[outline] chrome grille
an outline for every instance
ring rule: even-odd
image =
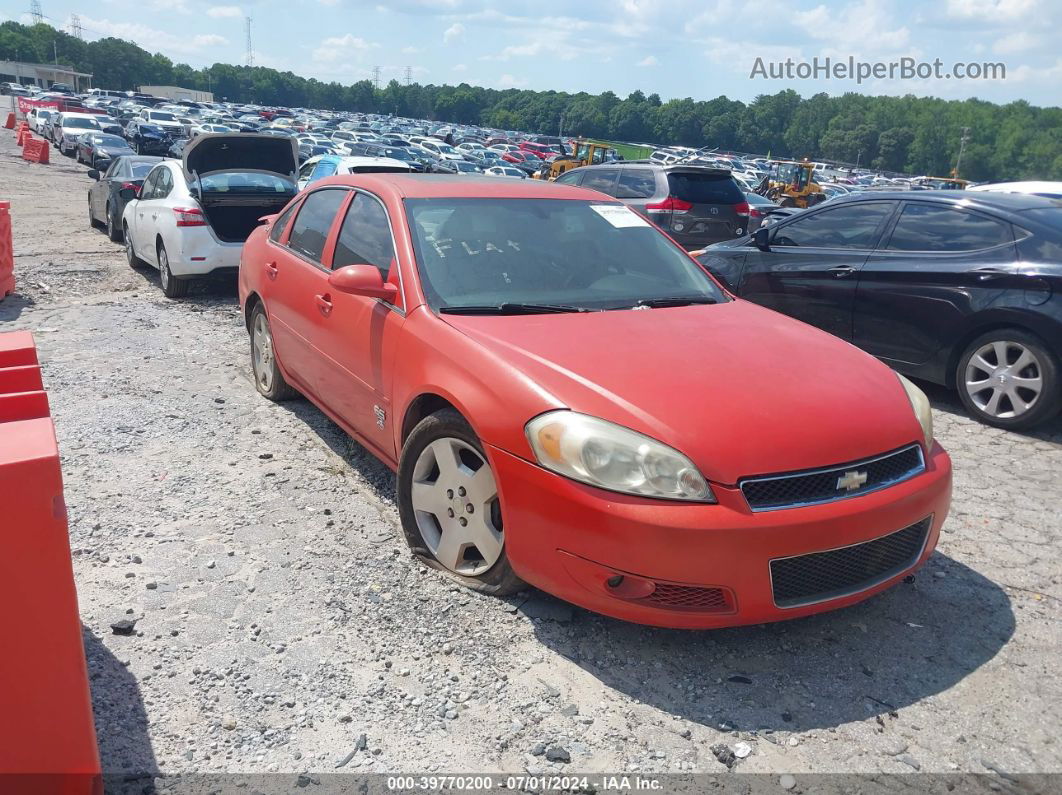
[[[878,457],[821,469],[770,476],[747,478],[740,481],[738,485],[753,512],[805,506],[858,496],[899,483],[924,471],[925,465],[920,445],[914,444]],[[849,489],[838,483],[854,472],[854,479],[865,479],[861,484]]]

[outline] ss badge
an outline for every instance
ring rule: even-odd
[[[378,405],[374,405],[373,410],[376,420],[377,426],[381,429],[385,428],[386,416],[386,412]]]

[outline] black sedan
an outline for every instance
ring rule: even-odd
[[[81,135],[77,140],[76,155],[78,162],[82,162],[94,169],[106,170],[112,160],[117,157],[136,154],[124,139],[116,135],[93,132]]]
[[[88,189],[88,213],[90,225],[97,228],[104,227],[112,241],[122,242],[121,217],[127,202],[120,193],[127,187],[138,191],[149,171],[164,158],[147,156],[125,155],[114,158],[104,174],[95,169],[88,171],[89,177],[97,181]]]
[[[885,192],[847,195],[757,230],[754,234],[710,246],[697,259],[741,297],[812,324],[856,344],[903,374],[955,388],[970,414],[981,422],[1007,429],[1026,429],[1047,421],[1062,409],[1062,201],[1020,194],[927,191],[915,193]],[[829,377],[829,362],[823,362],[823,372],[808,377]]]
[[[160,126],[147,123],[132,119],[125,128],[125,137],[136,154],[142,155],[165,154],[172,144],[172,137]]]

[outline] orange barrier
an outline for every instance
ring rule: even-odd
[[[22,123],[16,130],[17,136],[17,145],[22,146],[26,139],[31,136],[31,131],[26,123]]]
[[[50,163],[50,149],[47,141],[40,139],[36,139],[31,136],[27,135],[23,148],[23,158],[28,161],[46,164]]]
[[[5,125],[5,129],[14,129],[16,125],[16,117],[14,113],[9,113]]]
[[[15,291],[12,230],[10,211],[10,202],[2,201],[0,205],[0,301]]]
[[[0,738],[0,780],[9,791],[80,793],[103,792],[71,558],[58,448],[32,336],[27,332],[0,333],[0,494],[13,497],[3,501],[3,520],[0,524],[0,629],[7,642],[0,658]]]

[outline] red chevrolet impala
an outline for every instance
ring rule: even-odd
[[[530,584],[587,608],[631,621],[674,627],[708,628],[784,619],[849,605],[885,589],[916,569],[933,551],[950,503],[951,461],[933,438],[929,405],[921,391],[876,360],[833,336],[728,294],[674,242],[627,207],[597,192],[545,182],[434,175],[367,174],[322,180],[253,232],[243,251],[239,282],[257,389],[272,401],[303,394],[396,472],[403,534],[416,554],[474,589],[501,595]]]

